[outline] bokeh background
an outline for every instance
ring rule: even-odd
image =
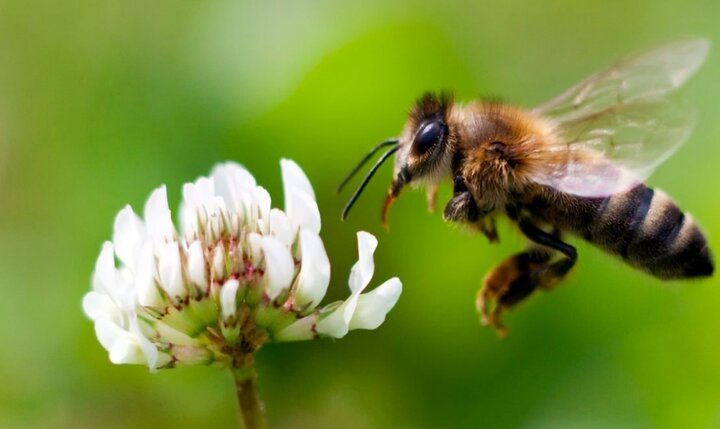
[[[234,428],[235,402],[230,376],[214,368],[198,367],[150,374],[144,367],[110,365],[79,305],[102,242],[110,237],[114,215],[126,202],[141,208],[151,189],[166,182],[173,208],[179,202],[181,184],[205,173],[218,161],[230,159],[246,164],[282,207],[278,160],[287,156],[301,163],[314,184],[323,218],[323,236],[334,267],[329,299],[345,296],[347,273],[356,256],[354,232],[363,228],[379,236],[376,281],[398,274],[406,286],[398,305],[378,332],[356,332],[342,340],[270,345],[258,354],[261,389],[272,428],[720,428],[720,283],[716,280],[665,285],[576,240],[582,258],[570,280],[556,291],[535,297],[506,318],[511,335],[504,341],[478,323],[473,301],[483,273],[522,245],[522,239],[504,223],[500,245],[490,247],[483,238],[443,223],[439,214],[427,214],[422,192],[406,192],[391,211],[391,233],[383,230],[377,216],[391,174],[388,166],[369,188],[346,223],[338,220],[345,198],[333,194],[337,182],[371,145],[398,132],[414,99],[427,89],[453,89],[460,100],[490,94],[526,106],[534,106],[626,52],[683,35],[704,35],[720,46],[720,4],[713,0],[500,2],[454,1],[417,2],[374,0],[347,2],[303,0],[289,2],[129,2],[1,0],[0,15],[0,428]],[[650,183],[667,191],[703,225],[715,250],[720,249],[720,119],[720,50],[715,49],[704,67],[686,87],[685,96],[700,110],[699,126],[689,143],[655,173]]]

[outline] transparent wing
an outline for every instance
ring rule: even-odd
[[[703,39],[687,39],[674,42],[624,58],[607,69],[592,75],[554,99],[535,109],[535,113],[553,122],[556,127],[556,137],[546,148],[547,153],[540,154],[544,161],[532,174],[533,180],[566,192],[583,196],[604,196],[621,192],[646,179],[654,169],[676,151],[688,138],[695,123],[695,111],[685,104],[666,97],[684,83],[702,64],[709,49],[709,43]]]

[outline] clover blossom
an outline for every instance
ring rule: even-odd
[[[285,211],[271,207],[271,197],[242,166],[231,162],[217,165],[208,176],[184,185],[180,210],[180,232],[173,225],[164,185],[152,192],[145,206],[142,220],[128,205],[115,218],[112,241],[104,242],[95,267],[91,290],[83,299],[84,312],[94,321],[97,338],[115,364],[143,364],[154,370],[186,365],[216,364],[234,369],[237,381],[245,382],[252,368],[253,352],[267,342],[307,340],[319,337],[341,338],[353,329],[376,329],[398,300],[402,286],[398,278],[391,278],[370,292],[363,293],[374,273],[373,254],[377,246],[377,238],[366,232],[357,232],[359,259],[352,268],[349,279],[350,295],[346,300],[319,307],[330,282],[330,263],[320,235],[321,219],[310,182],[297,164],[289,160],[281,160],[281,167],[284,190]]]

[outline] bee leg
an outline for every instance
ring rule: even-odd
[[[447,204],[444,210],[443,217],[446,221],[475,223],[479,218],[480,213],[477,205],[465,182],[464,178],[460,175],[454,176],[453,192],[453,196]]]
[[[497,231],[495,219],[494,217],[487,217],[481,219],[478,223],[478,228],[480,232],[484,234],[490,243],[495,243],[499,242],[499,237]]]
[[[489,273],[484,280],[484,287],[479,291],[476,302],[477,309],[481,315],[481,322],[485,325],[493,325],[502,336],[507,335],[501,320],[501,314],[527,298],[537,289],[549,290],[555,287],[571,269],[577,260],[577,254],[576,249],[561,240],[558,232],[550,233],[546,232],[525,220],[520,220],[519,225],[521,230],[528,238],[539,246],[513,256],[505,260]],[[554,251],[560,252],[563,256],[559,260],[554,257]]]
[[[539,268],[535,269],[532,275],[533,281],[540,287],[547,290],[554,288],[573,267],[577,259],[577,252],[574,247],[562,241],[557,231],[553,234],[544,231],[526,220],[520,220],[519,225],[521,230],[525,236],[538,245],[560,252],[564,257],[553,262],[549,261]]]
[[[439,185],[436,183],[428,186],[426,195],[427,199],[427,210],[431,213],[435,212],[437,203],[437,196]]]
[[[453,196],[447,204],[444,210],[443,217],[445,221],[464,222],[474,223],[479,217],[479,211],[472,195],[469,191],[464,191]]]
[[[540,248],[533,247],[523,252],[514,255],[506,259],[496,266],[483,280],[483,286],[478,292],[476,300],[476,307],[481,316],[481,323],[486,326],[490,325],[495,327],[500,335],[504,337],[507,333],[501,318],[503,312],[511,308],[529,296],[539,285],[534,279],[532,274],[545,265],[551,259],[551,253]]]

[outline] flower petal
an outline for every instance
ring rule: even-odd
[[[319,335],[336,338],[342,338],[349,332],[349,325],[356,308],[359,296],[359,293],[354,293],[339,306],[328,315],[320,320],[316,326],[316,331]]]
[[[107,294],[101,292],[91,291],[84,295],[82,302],[82,307],[87,317],[94,321],[102,318],[111,320],[117,324],[122,323],[123,317],[122,311],[117,305]]]
[[[307,229],[300,230],[300,237],[299,244],[300,248],[301,268],[298,275],[295,296],[295,301],[296,307],[301,308],[308,304],[308,309],[314,308],[321,301],[325,294],[330,280],[330,263],[321,238],[315,233]]]
[[[226,320],[235,315],[237,310],[236,299],[237,291],[239,287],[239,283],[237,279],[232,279],[225,282],[220,290],[220,301],[223,318]]]
[[[303,227],[309,229],[315,233],[319,233],[321,228],[321,220],[315,196],[309,181],[298,165],[289,160],[282,160],[281,164],[284,192],[285,210],[291,221],[295,224],[296,228]]]
[[[359,296],[358,302],[349,324],[349,329],[375,329],[382,324],[385,319],[386,314],[394,307],[398,300],[402,290],[402,285],[399,279],[396,277],[390,279],[370,292]]]
[[[281,172],[284,189],[288,189],[294,186],[298,190],[310,196],[314,201],[315,197],[313,189],[309,180],[298,164],[291,160],[287,159],[281,159]],[[286,194],[286,202],[287,200],[287,192]]]
[[[155,257],[153,253],[152,244],[148,240],[139,252],[137,265],[137,269],[135,274],[134,285],[137,292],[137,297],[138,303],[142,306],[157,308],[162,308],[164,301],[156,283],[157,269]]]
[[[316,201],[306,194],[301,192],[296,192],[291,188],[290,193],[287,197],[286,204],[286,212],[288,216],[297,228],[306,228],[316,233],[320,233],[321,223],[319,211]]]
[[[257,185],[254,177],[244,168],[239,164],[232,162],[225,162],[214,167],[211,173],[211,177],[215,180],[216,188],[216,194],[224,199],[228,208],[238,212],[242,212],[243,206],[240,196],[240,190],[253,188]]]
[[[105,319],[99,319],[95,325],[96,335],[100,343],[109,353],[111,362],[115,364],[148,364],[136,336]]]
[[[267,285],[266,292],[270,299],[274,299],[285,289],[289,288],[294,276],[294,272],[295,268],[293,259],[288,248],[282,242],[275,238],[270,236],[263,236],[262,241],[262,248],[264,253],[265,263],[265,276],[267,280]]]
[[[113,243],[115,252],[120,260],[131,269],[135,269],[138,250],[146,239],[147,235],[145,224],[128,204],[117,215],[114,223],[113,232]]]
[[[178,243],[173,241],[168,243],[163,246],[159,259],[158,266],[158,271],[161,285],[172,299],[180,300],[187,296],[187,290],[184,284],[182,273],[181,261]]]
[[[155,369],[158,362],[158,350],[155,345],[146,338],[141,331],[135,314],[131,314],[129,332],[134,335],[144,357],[145,363],[151,370]]]
[[[269,229],[270,234],[286,245],[287,247],[291,247],[295,239],[295,232],[290,221],[285,213],[277,208],[270,209],[269,218],[270,222]]]
[[[174,239],[174,228],[171,218],[171,213],[168,207],[166,187],[164,185],[154,190],[148,200],[144,209],[144,216],[147,230],[153,241],[156,254],[158,256],[165,243]]]
[[[93,290],[104,292],[117,299],[119,292],[114,261],[114,252],[112,242],[106,241],[103,245],[100,254],[97,259],[93,276]]]
[[[212,257],[212,274],[215,279],[225,279],[225,263],[226,259],[225,250],[223,243],[219,242],[213,250]]]
[[[257,233],[253,232],[247,235],[247,240],[246,244],[247,248],[247,254],[253,267],[258,267],[258,266],[262,259],[262,245],[263,247],[262,238],[263,236]]]
[[[190,245],[188,251],[187,265],[189,278],[194,284],[203,289],[207,288],[208,284],[207,273],[204,252],[201,242],[199,240],[195,240]]]
[[[352,268],[349,280],[349,284],[350,288],[353,293],[362,291],[369,283],[374,273],[374,264],[373,255],[377,247],[378,241],[372,234],[362,231],[357,233],[359,259]]]
[[[271,198],[267,190],[262,187],[258,186],[251,189],[252,205],[252,214],[251,219],[255,221],[255,226],[259,232],[264,234],[269,232],[269,215],[271,208]]]

